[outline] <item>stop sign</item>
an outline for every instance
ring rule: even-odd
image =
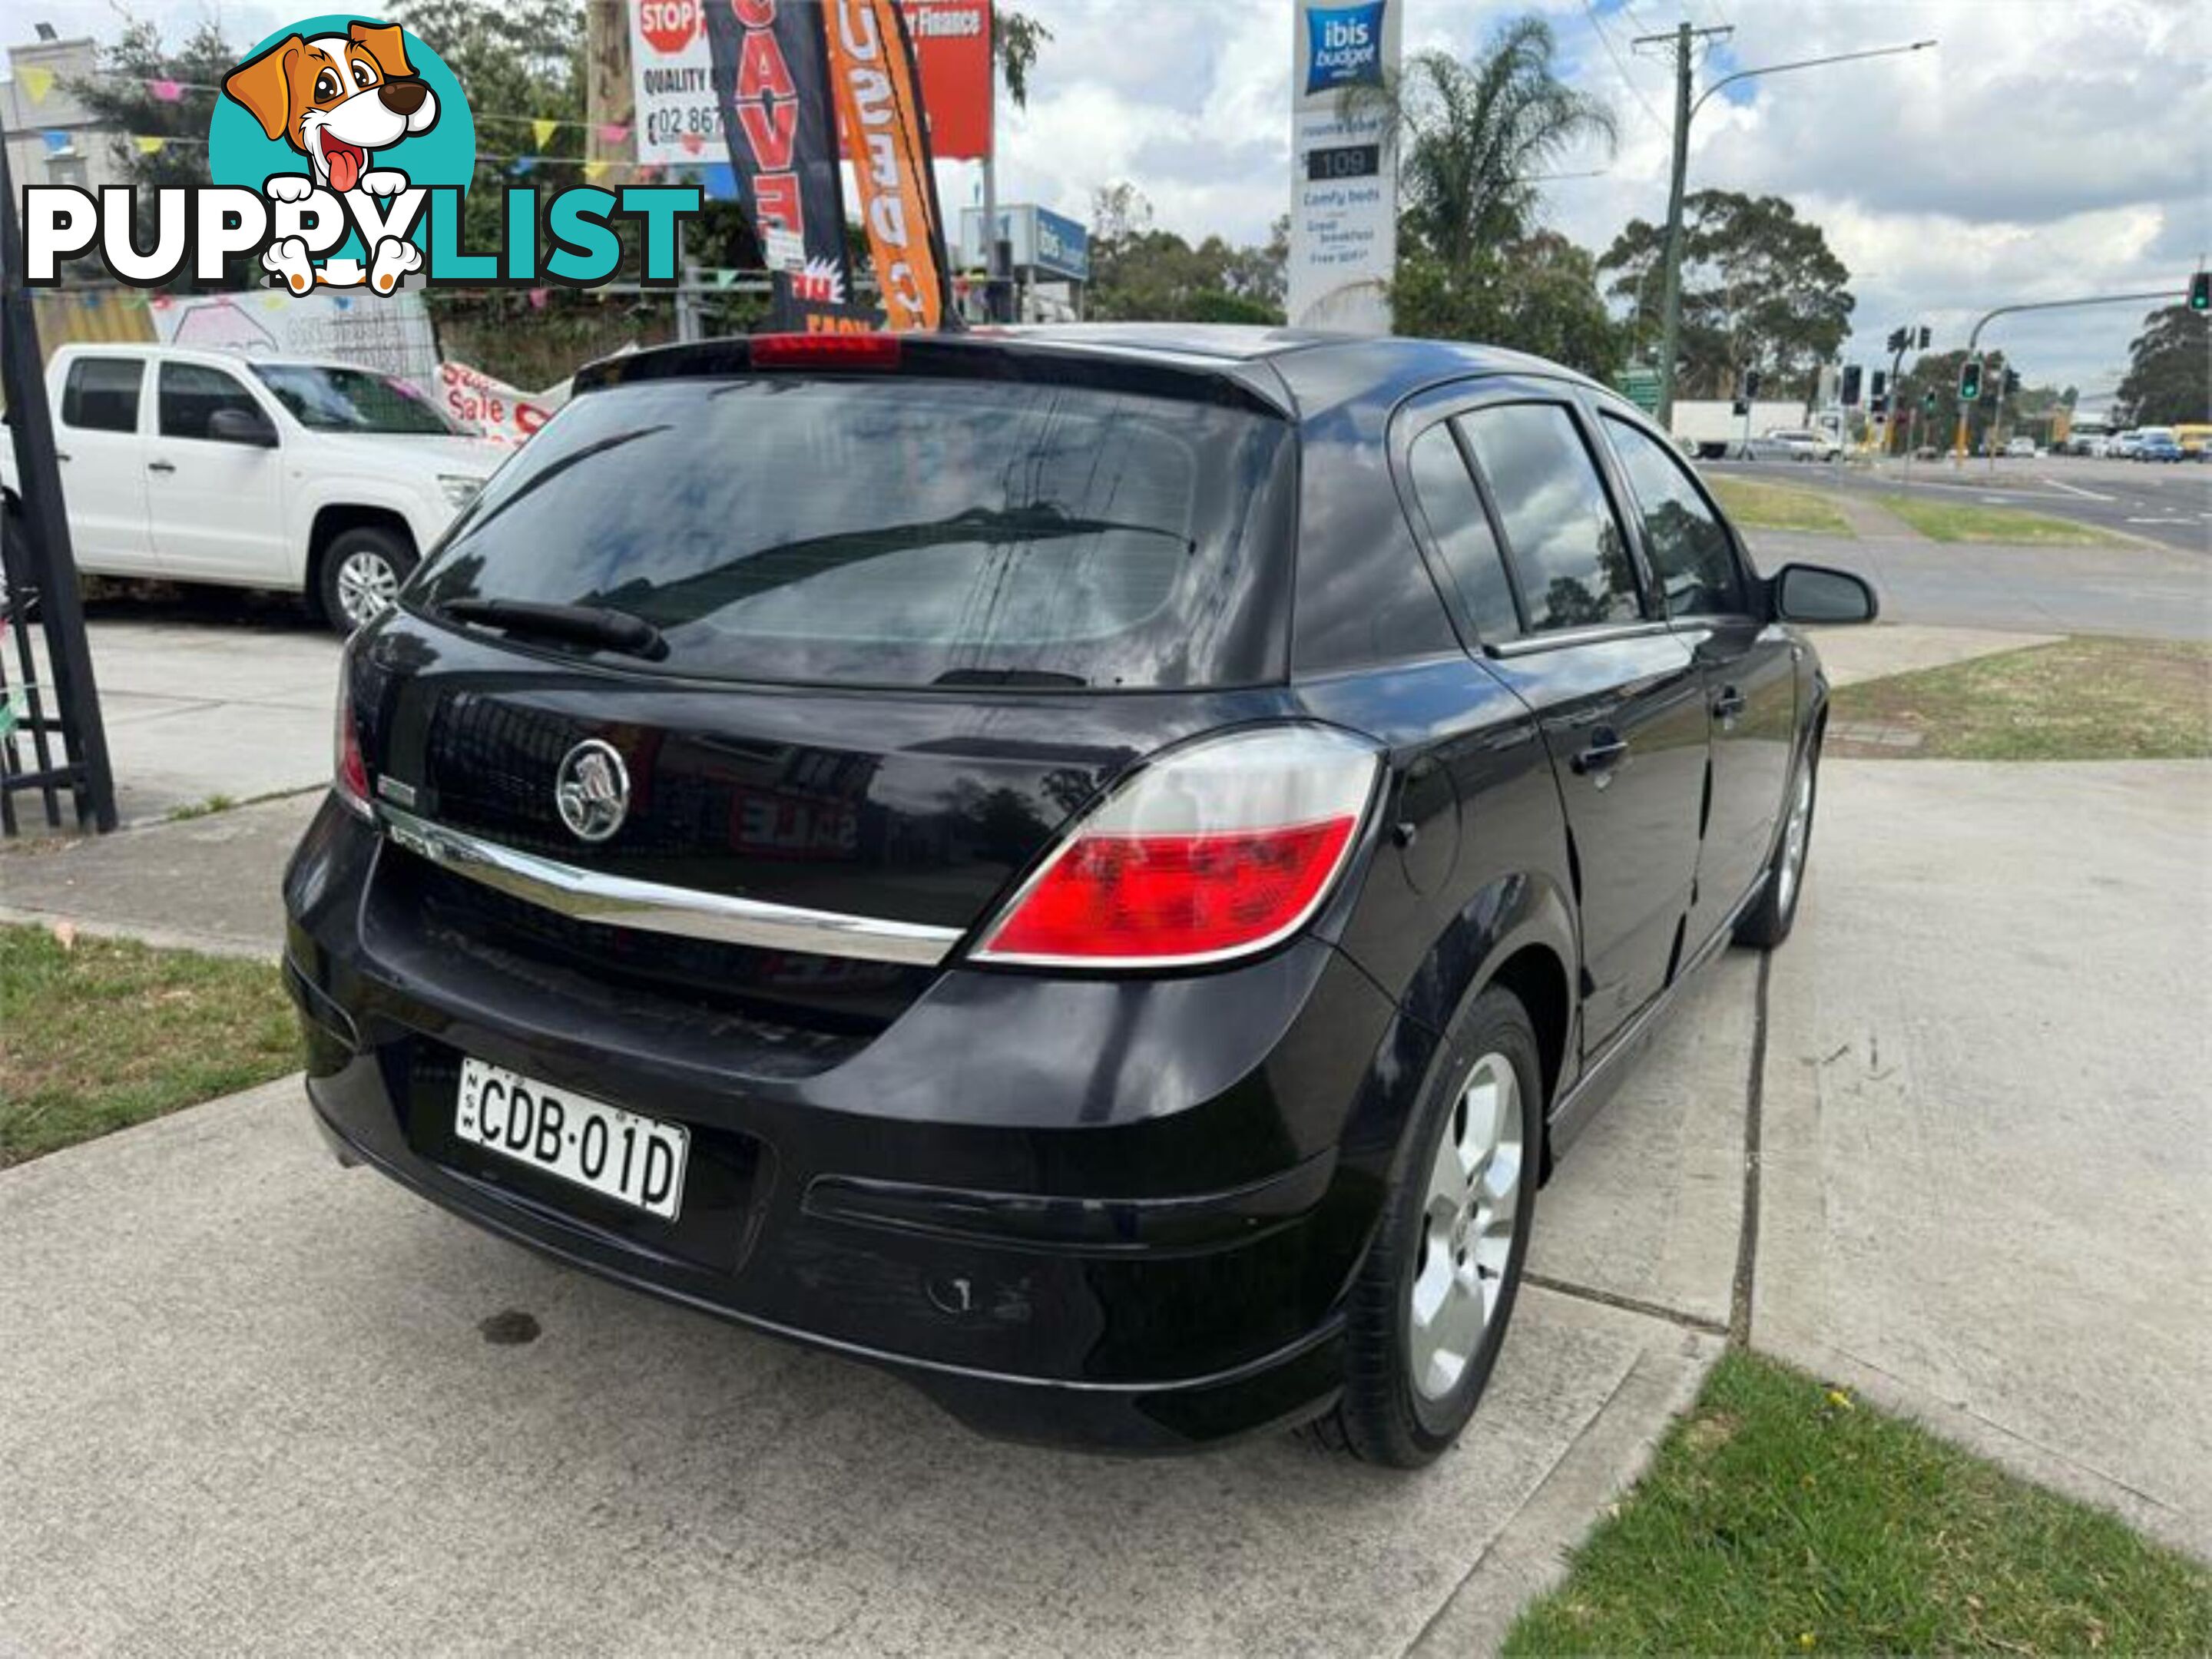
[[[701,0],[641,0],[641,27],[645,38],[656,51],[665,55],[678,54],[690,42],[704,21]]]

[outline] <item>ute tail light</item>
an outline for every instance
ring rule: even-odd
[[[335,752],[333,787],[339,802],[362,818],[373,817],[368,774],[360,741],[352,704],[349,661],[342,660],[334,731]]]
[[[1079,822],[988,927],[971,955],[978,963],[1098,968],[1163,968],[1209,964],[1256,952],[1290,937],[1317,912],[1348,861],[1376,795],[1382,759],[1374,745],[1335,728],[1299,725],[1257,728],[1195,742],[1168,752],[1122,782]]]
[[[749,343],[749,362],[753,368],[768,369],[892,370],[899,367],[902,353],[901,342],[896,335],[877,332],[783,333],[753,335]]]

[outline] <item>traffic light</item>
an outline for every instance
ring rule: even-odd
[[[1745,370],[1742,378],[1742,386],[1741,398],[1747,402],[1755,400],[1758,397],[1762,383],[1760,372],[1755,369]]]
[[[1876,369],[1870,374],[1869,397],[1877,402],[1884,400],[1887,391],[1887,375],[1886,371]]]
[[[1936,414],[1937,406],[1937,393],[1931,388],[1923,392],[1923,412],[1930,417]]]
[[[1911,337],[1911,330],[1905,328],[1899,328],[1892,331],[1886,342],[1887,349],[1893,354],[1900,353],[1909,349]]]
[[[2003,373],[2002,396],[2008,399],[2016,398],[2021,386],[2021,377],[2016,369],[2008,367]]]
[[[1971,404],[1979,401],[1982,390],[1983,364],[1979,358],[1967,358],[1961,366],[1958,396],[1962,404]]]
[[[1923,351],[1929,348],[1931,341],[1931,331],[1929,326],[1923,325],[1918,328],[1917,337],[1918,349]]]
[[[1869,397],[1869,412],[1871,417],[1881,418],[1887,415],[1888,400],[1886,396],[1875,394]]]
[[[1863,374],[1862,368],[1856,365],[1847,365],[1843,368],[1841,386],[1841,403],[1847,407],[1856,407],[1860,404]]]
[[[2189,291],[2189,307],[2194,313],[2203,313],[2212,310],[2212,271],[2201,270],[2193,274]]]

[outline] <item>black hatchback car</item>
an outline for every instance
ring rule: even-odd
[[[335,790],[289,867],[287,978],[307,1029],[313,1109],[336,1148],[486,1227],[646,1291],[896,1370],[987,1431],[1121,1450],[1167,1449],[1312,1419],[1364,1457],[1413,1466],[1450,1444],[1480,1395],[1511,1312],[1541,1181],[1698,966],[1732,939],[1771,946],[1789,932],[1804,871],[1827,687],[1791,621],[1865,621],[1874,596],[1855,576],[1796,565],[1762,580],[1697,477],[1638,411],[1588,380],[1516,354],[1420,341],[1132,325],[908,337],[763,336],[648,351],[585,370],[573,400],[489,485],[344,663]]]

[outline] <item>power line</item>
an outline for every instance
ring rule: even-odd
[[[1668,131],[1668,124],[1631,77],[1624,62],[1591,0],[1583,0],[1583,9],[1607,56],[1611,59],[1619,77],[1654,125],[1663,132]]]

